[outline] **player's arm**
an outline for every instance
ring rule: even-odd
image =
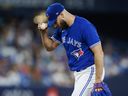
[[[92,47],[91,50],[93,51],[94,55],[95,64],[96,68],[96,78],[95,81],[96,79],[95,83],[99,83],[102,82],[103,69],[104,65],[104,54],[102,48],[101,43],[97,44],[97,45]]]
[[[104,55],[101,44],[102,43],[98,44],[90,49],[93,51],[95,60],[96,72],[96,79],[94,80],[96,80],[93,88],[91,94],[91,96],[96,96],[101,95],[108,96],[112,96],[112,94],[109,88],[106,83],[105,84],[102,80],[103,69],[104,63]]]
[[[102,75],[103,72],[103,65],[104,59],[103,61],[104,55],[102,48],[100,39],[96,29],[91,23],[84,23],[85,25],[85,27],[83,27],[83,35],[82,35],[84,40],[89,47],[92,51],[94,54],[94,63],[96,67],[96,77],[95,82],[97,83],[103,81],[101,80],[102,78],[103,73]]]
[[[48,37],[48,31],[47,26],[44,27],[43,25],[43,27],[39,25],[38,24],[38,28],[39,30],[41,35],[41,39],[43,44],[47,51],[51,51],[55,49],[55,48],[60,44],[54,41]]]

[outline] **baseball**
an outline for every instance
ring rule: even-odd
[[[43,30],[47,28],[47,23],[40,23],[42,24],[38,24],[38,28]]]

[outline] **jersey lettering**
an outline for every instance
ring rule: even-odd
[[[79,48],[81,47],[81,42],[77,41],[72,38],[69,37],[67,41],[67,44],[70,44]]]
[[[66,36],[62,37],[62,42],[65,43],[66,41],[65,37]]]

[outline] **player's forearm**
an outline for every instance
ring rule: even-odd
[[[95,83],[98,83],[102,81],[103,70],[104,66],[104,54],[101,50],[101,52],[97,53],[94,54],[95,61],[96,71],[96,76]]]
[[[48,51],[52,51],[54,48],[52,46],[53,41],[49,38],[47,32],[42,32],[40,31],[42,42],[44,46],[47,50]],[[47,31],[47,30],[48,29],[44,30]]]

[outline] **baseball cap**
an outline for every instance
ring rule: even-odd
[[[58,3],[54,3],[52,4],[48,7],[46,11],[46,15],[48,18],[48,27],[51,27],[55,22],[57,18],[64,9],[64,6],[62,4]]]

